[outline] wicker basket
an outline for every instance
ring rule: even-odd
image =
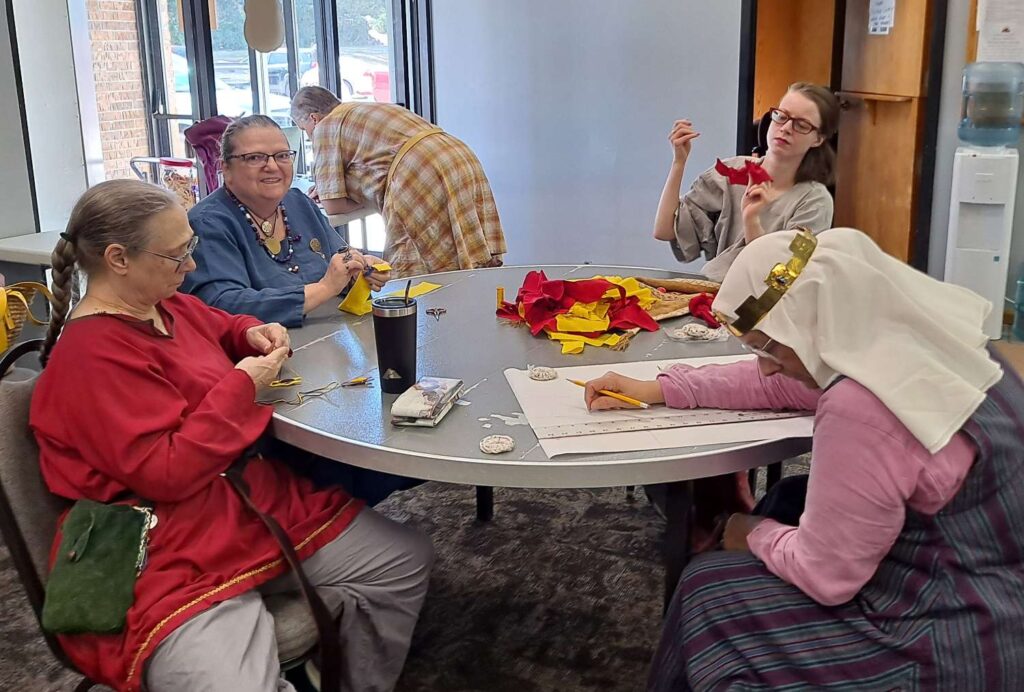
[[[48,288],[40,282],[20,282],[0,288],[0,312],[3,316],[3,324],[0,330],[0,353],[5,352],[16,340],[21,332],[26,320],[38,325],[45,325],[47,320],[40,320],[32,314],[30,306],[36,294],[41,293],[52,303],[54,299]]]

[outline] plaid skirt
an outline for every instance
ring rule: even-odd
[[[506,246],[496,205],[481,163],[467,145],[446,132],[420,140],[404,154],[385,193],[382,212],[387,226],[385,256],[392,267],[393,276],[397,277],[500,265]]]

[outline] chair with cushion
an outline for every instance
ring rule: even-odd
[[[13,562],[37,620],[41,618],[50,549],[60,514],[71,505],[48,491],[39,469],[38,448],[28,425],[29,407],[37,376],[35,370],[11,367],[19,357],[37,353],[43,341],[37,339],[21,343],[0,359],[0,502],[0,533],[11,554]],[[273,616],[282,670],[303,664],[317,644],[317,630],[303,596],[298,593],[267,596],[265,603]],[[58,640],[40,627],[40,631],[53,654],[66,668],[76,670],[63,651]],[[96,684],[86,677],[75,690],[88,690]]]

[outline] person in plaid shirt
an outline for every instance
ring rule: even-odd
[[[341,103],[333,93],[321,87],[302,87],[296,94],[291,105],[291,118],[313,141],[316,193],[328,214],[346,213],[369,205],[384,215],[387,231],[385,257],[391,265],[394,277],[501,265],[506,245],[494,199],[481,163],[466,144],[399,105],[378,103]]]

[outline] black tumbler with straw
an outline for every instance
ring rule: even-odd
[[[386,393],[399,394],[416,383],[417,304],[415,299],[409,299],[411,280],[406,285],[404,297],[379,297],[372,301],[373,322],[381,390]]]

